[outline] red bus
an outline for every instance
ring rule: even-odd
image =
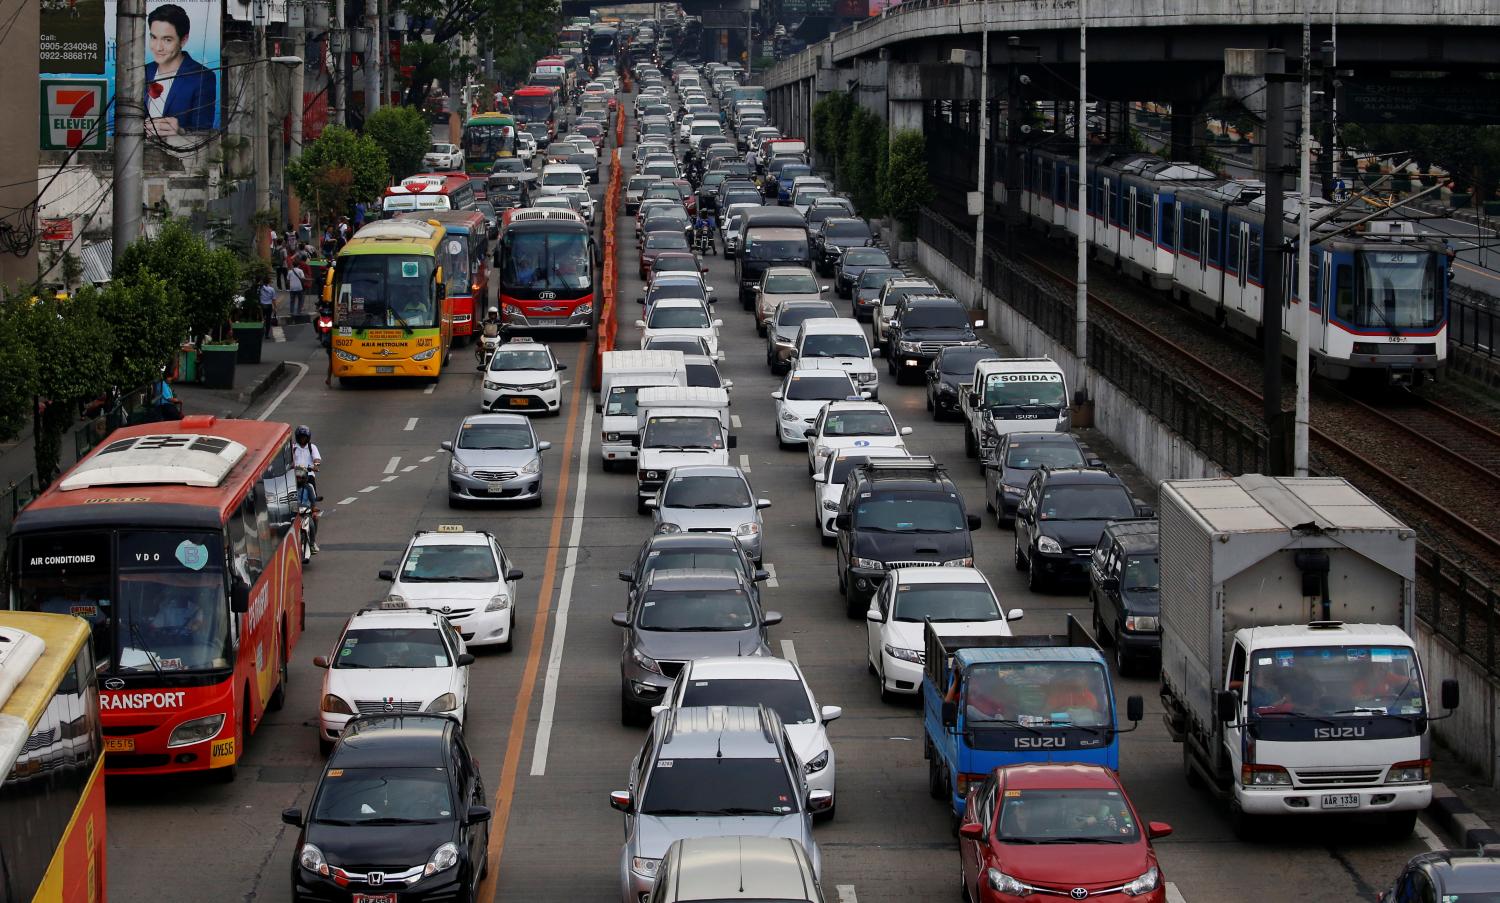
[[[553,87],[533,85],[519,88],[511,94],[511,112],[519,124],[525,124],[546,122],[549,140],[557,138],[557,89]]]
[[[456,344],[463,344],[459,339],[478,333],[477,324],[482,320],[488,303],[490,246],[487,222],[481,212],[460,210],[404,214],[399,219],[411,218],[439,222],[446,232],[437,256],[439,265],[443,267],[447,298],[452,307],[452,333]]]
[[[540,328],[561,328],[586,331],[594,324],[597,285],[594,276],[595,249],[590,229],[576,213],[560,209],[526,208],[514,211],[501,234],[499,290],[503,323],[509,331],[524,331]]]
[[[386,187],[382,201],[381,218],[390,218],[402,213],[441,210],[477,210],[477,200],[474,187],[466,173],[420,173],[402,180],[400,185]]]
[[[145,424],[118,429],[24,509],[15,519],[9,543],[11,609],[72,614],[89,622],[93,662],[102,688],[100,702],[108,774],[153,774],[213,770],[220,779],[234,780],[246,739],[268,710],[279,709],[285,700],[288,660],[304,625],[301,561],[294,521],[296,492],[289,425],[195,415],[170,423]]]

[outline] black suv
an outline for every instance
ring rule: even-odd
[[[1040,593],[1045,587],[1066,582],[1080,582],[1086,578],[1090,559],[1104,529],[1110,521],[1154,516],[1154,509],[1136,503],[1121,479],[1106,469],[1043,467],[1033,474],[1018,504],[1015,525],[1015,564],[1018,569],[1029,572],[1028,589]]]
[[[952,346],[979,345],[979,340],[974,327],[984,325],[983,319],[971,324],[968,309],[955,298],[938,295],[909,295],[898,303],[889,325],[889,347],[888,370],[895,377],[898,384],[904,382],[908,371],[915,376],[923,373],[942,349]]]
[[[1500,857],[1492,845],[1477,849],[1436,851],[1419,853],[1407,862],[1402,872],[1388,890],[1381,892],[1376,899],[1382,903],[1427,903],[1431,901],[1460,901],[1483,898],[1492,895],[1496,886],[1500,886]],[[1415,824],[1415,810],[1388,815],[1393,825]]]
[[[981,465],[986,485],[986,507],[996,513],[999,527],[1013,527],[1015,511],[1033,473],[1043,467],[1103,467],[1103,461],[1097,458],[1068,432],[1017,432],[1000,435],[995,446],[984,449]]]
[[[838,582],[850,618],[863,617],[887,570],[898,567],[931,565],[970,566],[974,565],[971,531],[980,527],[980,518],[966,513],[962,496],[943,468],[926,455],[907,458],[875,458],[855,468],[846,479],[835,520]]]
[[[874,237],[868,223],[862,219],[851,217],[831,217],[823,221],[822,227],[816,232],[816,246],[814,254],[818,273],[823,276],[832,276],[834,266],[847,248],[874,245]]]
[[[972,380],[975,365],[982,360],[1000,358],[999,353],[987,344],[973,345],[955,345],[942,347],[933,359],[925,374],[927,382],[926,405],[935,420],[941,420],[947,415],[962,416],[959,398],[959,384]]]
[[[1095,635],[1103,642],[1113,638],[1116,663],[1122,677],[1138,662],[1144,667],[1159,660],[1161,644],[1160,626],[1158,521],[1153,519],[1109,523],[1094,550],[1090,570],[1090,594]]]
[[[300,829],[291,870],[292,900],[303,901],[399,899],[403,902],[472,900],[486,872],[490,814],[480,772],[463,739],[459,722],[451,716],[422,714],[388,715],[357,715],[348,722],[313,793],[307,815],[297,808],[283,810],[282,821]]]

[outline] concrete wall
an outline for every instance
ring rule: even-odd
[[[0,251],[0,283],[10,289],[20,280],[29,283],[37,277],[37,245],[40,240],[40,217],[35,216],[36,208],[29,206],[36,196],[37,187],[31,180],[38,168],[40,133],[39,56],[35,49],[40,43],[40,4],[34,0],[23,0],[7,28],[6,53],[0,53],[0,84],[5,86],[6,96],[4,104],[6,127],[0,130],[0,157],[9,187],[0,188],[0,210],[5,213],[0,222],[25,232],[28,218],[35,237],[28,252],[22,256]]]
[[[1461,689],[1461,704],[1452,718],[1432,723],[1435,733],[1443,745],[1468,764],[1480,770],[1493,786],[1500,786],[1500,732],[1500,689],[1469,659],[1461,655],[1453,644],[1434,634],[1419,623],[1416,636],[1416,644],[1435,709],[1438,701],[1436,695],[1441,681],[1446,678],[1458,679]]]

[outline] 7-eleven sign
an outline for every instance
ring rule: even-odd
[[[46,150],[104,150],[106,145],[105,110],[106,82],[102,80],[49,80],[41,81],[41,149]]]

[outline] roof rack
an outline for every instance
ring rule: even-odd
[[[928,478],[947,475],[945,469],[929,455],[903,457],[873,457],[857,466],[868,471],[871,476],[888,479],[913,478]]]

